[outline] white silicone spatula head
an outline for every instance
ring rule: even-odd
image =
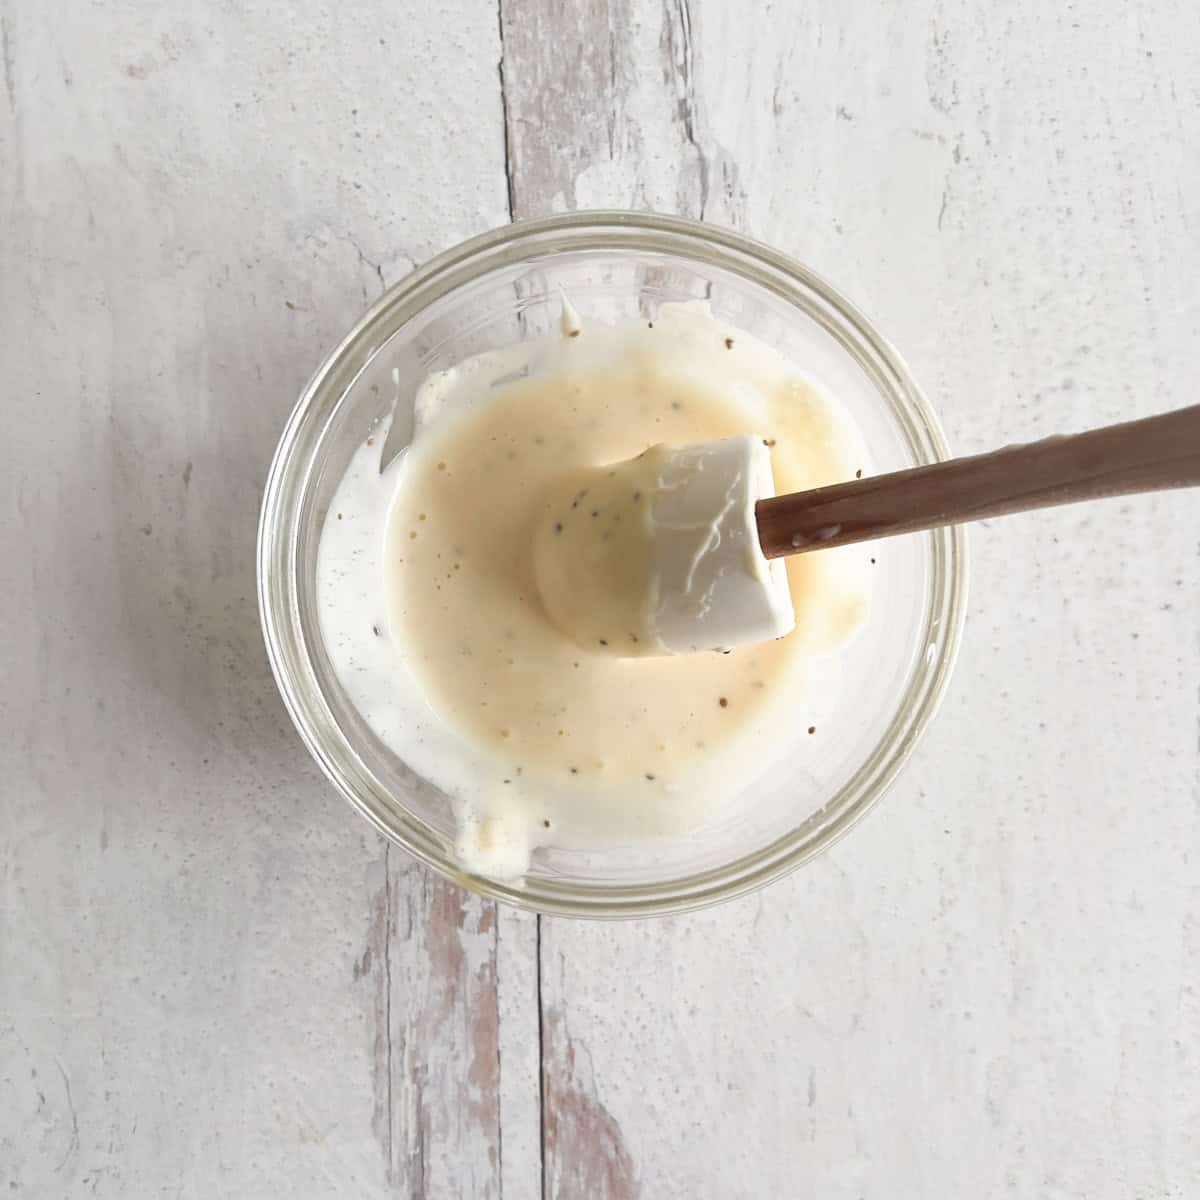
[[[534,541],[535,573],[542,600],[553,622],[585,648],[620,655],[675,654],[718,649],[783,636],[795,626],[785,567],[762,554],[755,518],[757,500],[775,494],[769,452],[759,437],[739,436],[681,448],[655,446],[631,461],[575,472],[561,480],[547,496]]]

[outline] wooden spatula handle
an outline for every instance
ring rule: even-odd
[[[770,558],[1050,506],[1117,495],[1200,485],[1200,405],[1178,411],[1075,435],[1055,437],[994,452],[760,501],[755,508],[762,550]]]

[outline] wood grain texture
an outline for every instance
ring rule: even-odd
[[[946,709],[892,796],[852,837],[796,877],[746,901],[687,918],[610,927],[543,920],[541,945],[547,1196],[698,1195],[1184,1197],[1200,1174],[1195,1068],[1200,1054],[1200,892],[1194,882],[1200,772],[1200,640],[1192,597],[1200,586],[1200,504],[1185,494],[1014,518],[974,530],[973,598],[964,651]],[[1183,4],[1106,5],[1054,11],[994,3],[736,6],[719,3],[503,4],[506,94],[517,213],[594,205],[659,206],[736,225],[803,258],[854,297],[905,352],[962,453],[1189,404],[1200,353],[1194,217],[1200,17]]]
[[[29,1197],[766,1196],[1191,1197],[1200,1168],[1200,890],[1195,883],[1200,811],[1200,515],[1194,498],[1159,497],[977,526],[968,635],[946,708],[894,793],[851,838],[792,880],[723,909],[668,921],[599,927],[501,912],[434,879],[364,830],[307,762],[268,676],[254,607],[253,548],[261,481],[281,423],[311,369],[380,288],[452,241],[516,215],[595,205],[655,207],[734,225],[794,253],[843,287],[902,349],[962,453],[1190,404],[1200,359],[1194,203],[1200,183],[1200,13],[1179,0],[1047,9],[1031,0],[745,6],[713,0],[465,0],[352,6],[0,0],[0,338],[4,347],[0,562],[0,1192]]]
[[[429,876],[366,830],[311,766],[278,700],[258,634],[253,554],[262,481],[283,420],[310,372],[380,288],[438,249],[507,218],[495,5],[459,0],[428,6],[208,5],[7,0],[0,4],[0,324],[4,370],[0,537],[0,726],[0,1193],[32,1197],[500,1196],[503,1118],[514,1146],[538,1135],[537,1078],[504,1079],[500,1033],[499,936],[495,908]],[[515,1155],[504,1167],[513,1196],[535,1191],[541,1168]],[[521,965],[520,938],[534,946],[533,926],[511,926],[505,960]]]

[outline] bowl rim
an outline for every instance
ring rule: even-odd
[[[757,850],[718,867],[662,883],[585,887],[538,879],[534,888],[463,873],[418,818],[397,821],[390,799],[337,726],[316,682],[299,620],[296,563],[306,480],[313,455],[302,456],[304,438],[319,448],[324,428],[351,384],[396,331],[427,306],[488,271],[564,252],[648,250],[689,257],[729,271],[770,291],[815,318],[842,343],[890,401],[914,451],[930,462],[948,457],[948,447],[937,418],[898,352],[857,308],[822,277],[782,252],[731,230],[677,216],[618,210],[588,210],[513,222],[458,243],[387,289],[324,359],[300,395],[284,427],[266,478],[258,531],[257,576],[260,619],[270,665],[284,704],[306,747],[338,792],[382,834],[443,876],[479,895],[542,914],[604,919],[640,917],[690,911],[747,894],[794,871],[832,846],[862,819],[889,789],[939,708],[958,653],[966,611],[967,555],[965,532],[960,525],[929,533],[932,565],[925,644],[937,648],[916,665],[895,716],[875,748],[823,808],[834,816],[804,839],[799,826]],[[857,337],[856,345],[848,342],[839,322]],[[811,308],[814,298],[826,311],[825,319]],[[869,364],[860,355],[864,346],[874,358]]]

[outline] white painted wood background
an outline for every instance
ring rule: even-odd
[[[758,896],[689,918],[606,927],[500,913],[389,851],[332,793],[306,759],[270,682],[254,609],[253,547],[261,485],[278,430],[308,374],[368,300],[436,250],[514,216],[595,205],[662,208],[736,226],[800,256],[855,298],[905,353],[963,451],[1195,402],[1200,368],[1200,8],[1184,0],[1045,5],[1026,0],[755,3],[621,0],[209,0],[0,0],[0,644],[0,1194],[27,1197],[961,1197],[1195,1197],[1200,1183],[1200,500],[1189,494],[1028,516],[974,529],[971,609],[964,651],[944,712],[898,787],[856,834],[802,873]]]

